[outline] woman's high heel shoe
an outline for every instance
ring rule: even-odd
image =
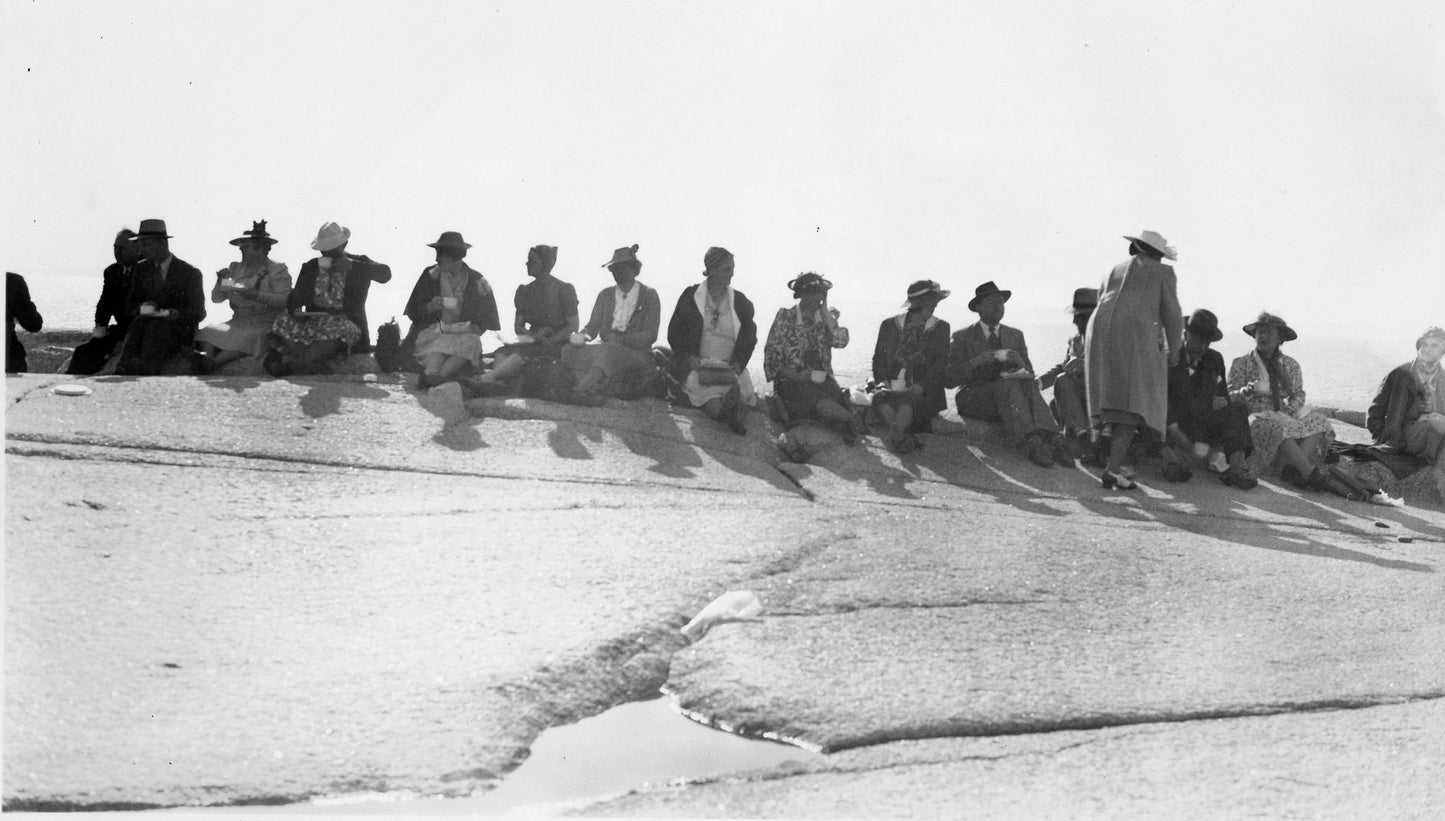
[[[1102,473],[1102,485],[1104,489],[1111,490],[1115,489],[1122,490],[1132,490],[1137,488],[1137,484],[1129,476],[1120,474],[1115,474],[1106,469]]]

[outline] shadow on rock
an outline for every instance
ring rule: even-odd
[[[342,399],[387,399],[391,394],[387,391],[364,383],[349,381],[326,381],[309,384],[309,390],[299,400],[300,409],[309,417],[318,418],[339,413]]]

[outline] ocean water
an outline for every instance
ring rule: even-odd
[[[1315,326],[1290,318],[1302,338],[1285,345],[1285,352],[1300,361],[1310,403],[1364,411],[1389,369],[1413,357],[1413,342],[1420,329],[1402,329],[1388,326],[1388,318],[1365,320],[1359,327]],[[90,329],[101,279],[98,272],[57,272],[26,278],[33,298],[45,319],[46,329]],[[841,311],[841,323],[850,329],[851,345],[834,353],[834,367],[841,385],[863,384],[871,377],[871,358],[879,323],[900,311],[900,301],[838,298],[831,303]],[[1035,369],[1042,371],[1061,360],[1066,342],[1075,330],[1063,308],[1022,305],[1017,297],[1010,302],[1004,323],[1024,330]],[[402,309],[414,283],[414,276],[400,270],[389,284],[373,286],[367,308],[373,327],[394,316],[407,328]],[[1239,329],[1255,315],[1247,311],[1220,311],[1225,338],[1214,346],[1228,362],[1252,349],[1251,340]],[[750,368],[755,384],[762,385],[762,342],[777,310],[793,304],[779,288],[781,298],[750,294],[757,308],[760,342]],[[938,314],[957,330],[976,320],[960,294],[942,302]],[[678,291],[658,284],[664,312],[662,336]],[[498,294],[512,294],[521,279],[490,277]],[[227,305],[207,302],[208,322],[220,321],[231,315]],[[509,299],[500,298],[499,305],[503,325],[510,328],[512,313]],[[595,294],[578,285],[584,319]],[[488,349],[500,344],[503,338],[489,333]]]

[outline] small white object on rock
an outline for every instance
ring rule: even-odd
[[[742,621],[760,621],[758,617],[762,610],[761,602],[752,591],[730,591],[720,596],[703,608],[681,631],[690,642],[695,642],[704,636],[712,626],[720,623]]]

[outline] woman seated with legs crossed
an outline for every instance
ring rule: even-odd
[[[291,276],[285,264],[269,259],[269,250],[277,242],[266,230],[266,220],[253,222],[253,228],[229,243],[239,247],[242,259],[217,272],[211,295],[213,303],[229,301],[234,316],[228,321],[205,327],[196,334],[196,345],[208,359],[207,368],[218,367],[248,356],[263,357],[269,350],[267,339],[276,318],[285,307],[292,288]]]
[[[415,285],[404,312],[412,321],[415,334],[414,355],[424,370],[417,378],[417,387],[421,390],[453,380],[464,367],[480,365],[483,350],[480,337],[485,331],[500,329],[497,307],[492,290],[484,277],[463,262],[469,246],[458,231],[442,232],[437,241],[427,245],[435,250],[435,264],[424,269]]]

